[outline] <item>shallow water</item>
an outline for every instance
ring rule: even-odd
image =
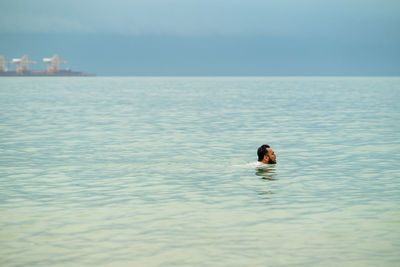
[[[270,78],[254,77],[232,78],[153,77],[131,78],[82,77],[76,78],[2,78],[0,85],[0,266],[83,266],[88,265],[111,266],[241,266],[292,265],[397,266],[400,260],[400,78],[295,78]],[[278,164],[262,170],[254,169],[257,146],[268,143],[276,151]]]

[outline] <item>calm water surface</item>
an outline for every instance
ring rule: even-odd
[[[3,78],[0,83],[0,266],[267,266],[288,265],[399,266],[400,256],[400,78],[156,78],[106,78],[102,77],[74,78]],[[277,154],[278,164],[258,172],[251,165],[256,159],[256,148],[265,143],[270,144]]]

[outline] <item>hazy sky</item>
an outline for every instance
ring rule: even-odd
[[[0,53],[8,58],[19,57],[26,53],[38,61],[56,52],[69,61],[69,67],[105,75],[332,75],[400,75],[400,0],[394,0],[241,0],[205,0],[199,1],[191,0],[95,1],[71,0],[67,1],[35,0],[0,0]],[[36,68],[44,67],[37,63]]]

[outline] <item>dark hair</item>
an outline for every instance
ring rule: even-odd
[[[270,146],[266,144],[265,144],[261,146],[260,146],[257,151],[258,159],[258,161],[262,161],[265,155],[268,155],[268,150],[266,149],[271,147]]]

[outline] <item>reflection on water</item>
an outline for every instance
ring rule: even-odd
[[[276,181],[277,179],[276,165],[266,165],[262,168],[258,168],[256,172],[255,171],[255,175],[260,177],[261,180],[266,181]],[[258,191],[258,195],[264,199],[270,199],[271,194],[272,195],[276,193],[268,187],[266,190],[265,185],[267,184],[263,183],[263,189]]]
[[[261,179],[266,180],[270,180],[272,181],[277,180],[276,177],[277,175],[276,170],[276,166],[274,165],[266,165],[266,167],[262,168],[258,168],[255,174],[255,175],[260,176]]]

